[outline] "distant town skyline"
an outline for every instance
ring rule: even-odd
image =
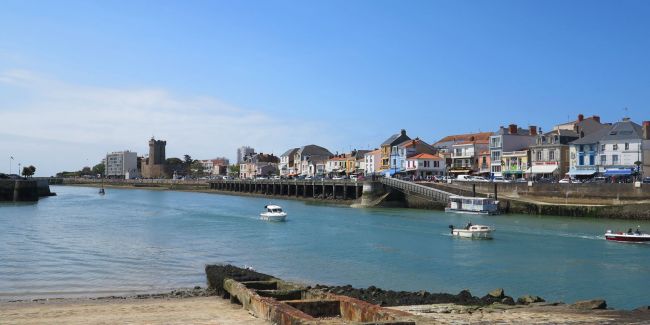
[[[285,150],[309,144],[321,145],[334,152],[375,148],[387,137],[403,130],[430,143],[450,134],[496,130],[513,122],[523,127],[534,125],[548,131],[553,125],[575,119],[578,114],[599,115],[603,122],[616,122],[626,115],[638,123],[650,119],[650,43],[649,3],[641,1],[501,2],[417,1],[402,3],[385,1],[269,2],[153,2],[141,1],[99,3],[72,1],[33,3],[4,0],[0,22],[0,172],[8,171],[11,155],[14,172],[19,164],[36,166],[36,176],[49,176],[64,170],[76,170],[99,163],[111,151],[131,150],[145,156],[151,136],[167,141],[167,157],[181,157],[186,153],[199,160],[225,156],[235,162],[237,148],[248,145],[263,153],[282,154]]]

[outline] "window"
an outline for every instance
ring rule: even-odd
[[[607,145],[603,144],[601,146],[601,151],[605,151],[606,150],[606,146]]]
[[[584,151],[584,146],[582,145],[579,146],[579,151],[582,152]]]
[[[618,155],[612,155],[612,163],[613,165],[617,165],[618,163]]]
[[[555,150],[551,150],[550,152],[549,150],[549,161],[554,161],[555,159]]]
[[[542,159],[542,151],[538,151],[537,154],[537,161],[542,161],[543,157]]]
[[[629,143],[625,143],[625,150],[629,150]]]
[[[424,163],[424,167],[430,167],[430,161],[426,161],[425,159]]]
[[[618,145],[617,144],[613,144],[613,149],[614,151],[618,150]]]
[[[582,165],[580,166],[584,165],[584,155],[579,155],[579,160],[578,165]]]
[[[602,165],[606,165],[607,162],[606,155],[601,155],[600,157],[601,161],[600,164]]]
[[[440,168],[439,162],[440,161],[434,161],[434,167],[438,168],[439,166]]]

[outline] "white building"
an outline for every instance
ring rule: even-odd
[[[380,149],[378,149],[373,151],[369,152],[364,155],[365,165],[365,175],[372,175],[380,172],[381,162],[381,154],[382,154]]]
[[[446,169],[445,159],[437,155],[426,153],[421,153],[406,159],[406,170],[408,174],[413,175],[418,178],[424,178],[429,176],[438,175],[442,175],[445,173]]]
[[[243,146],[237,149],[237,163],[238,165],[244,162],[245,159],[244,158],[255,153],[255,150],[251,147],[247,146]]]
[[[140,176],[137,167],[137,152],[132,152],[127,150],[127,151],[114,152],[107,154],[106,159],[105,170],[106,176],[116,178],[121,178],[132,179]]]
[[[293,148],[288,150],[280,156],[280,162],[279,167],[280,175],[283,176],[296,175],[296,168],[294,158],[295,160],[295,153],[301,148]]]
[[[502,156],[503,152],[508,152],[526,150],[531,146],[535,144],[537,136],[537,126],[531,126],[527,129],[520,128],[515,124],[511,124],[506,128],[502,127],[490,137],[489,143],[491,171],[491,177],[503,176],[502,165]]]

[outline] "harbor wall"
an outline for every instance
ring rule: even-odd
[[[30,201],[38,201],[39,197],[39,189],[37,181],[31,180],[0,180],[0,201],[20,202],[23,201],[29,202]]]

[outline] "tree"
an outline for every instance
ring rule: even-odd
[[[186,154],[184,156],[184,162],[183,162],[185,170],[187,175],[191,175],[191,168],[192,164],[194,161],[191,157],[190,155]]]
[[[80,174],[83,176],[84,175],[89,175],[93,174],[93,173],[90,167],[86,166],[84,167],[83,167],[81,171],[80,170]]]
[[[168,178],[172,178],[175,172],[178,175],[184,175],[184,161],[178,158],[169,158],[165,160],[164,171],[165,173]]]
[[[32,165],[31,165],[27,167],[23,167],[22,174],[23,176],[28,177],[32,177],[35,173],[36,168]]]
[[[228,167],[229,175],[230,176],[235,177],[239,177],[240,171],[240,165],[233,164]]]
[[[196,160],[191,163],[191,165],[190,169],[192,177],[201,177],[205,175],[203,164],[198,160]]]
[[[95,175],[102,175],[102,177],[105,173],[105,165],[102,163],[100,163],[92,167],[92,173]]]

